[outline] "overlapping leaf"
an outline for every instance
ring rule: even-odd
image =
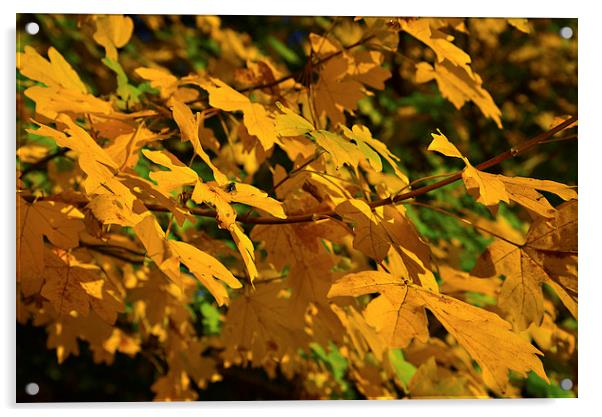
[[[518,245],[499,239],[493,242],[480,259],[472,273],[478,276],[505,276],[498,301],[499,306],[509,315],[510,320],[517,329],[524,330],[532,323],[539,325],[543,318],[544,308],[543,283],[550,285],[570,312],[577,318],[577,252],[578,248],[577,235],[577,200],[561,204],[552,219],[541,218],[532,224],[524,243]]]
[[[498,392],[504,392],[508,382],[508,371],[511,369],[525,376],[527,372],[533,371],[543,378],[547,379],[542,365],[536,355],[541,353],[518,335],[512,332],[510,324],[493,313],[441,294],[434,293],[419,286],[409,285],[400,278],[381,271],[366,271],[344,276],[335,282],[329,292],[329,297],[344,296],[356,296],[372,293],[382,294],[370,302],[366,310],[367,321],[378,330],[392,347],[406,347],[413,338],[425,341],[429,338],[425,309],[429,309],[447,330],[470,354],[481,366],[486,383]]]

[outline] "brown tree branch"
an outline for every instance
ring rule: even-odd
[[[577,115],[572,117],[549,130],[540,134],[533,138],[476,166],[480,170],[485,170],[499,164],[504,161],[515,157],[545,142],[557,133],[565,129],[578,120]],[[338,217],[337,213],[333,210],[321,212],[314,212],[292,216],[282,219],[269,216],[255,217],[243,216],[237,220],[247,224],[265,224],[269,225],[303,223]],[[374,208],[386,205],[391,205],[420,196],[436,189],[441,188],[461,179],[462,171],[458,171],[447,178],[405,193],[396,196],[378,200],[369,203],[370,207]],[[203,217],[216,217],[217,213],[214,209],[192,208],[187,208],[191,214]],[[43,197],[42,200],[60,201],[78,206],[85,206],[88,202],[84,200],[72,200],[68,201],[58,196]],[[170,210],[160,205],[144,203],[150,211],[167,212]],[[27,201],[32,202],[36,197],[30,195],[22,197]]]

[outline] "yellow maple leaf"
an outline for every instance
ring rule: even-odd
[[[528,371],[532,370],[547,381],[543,367],[536,355],[542,353],[510,329],[511,325],[495,314],[445,295],[434,293],[424,288],[409,284],[401,278],[379,271],[365,271],[344,276],[334,282],[329,292],[329,297],[342,296],[355,296],[377,292],[382,294],[370,302],[366,310],[366,316],[369,323],[374,326],[393,347],[405,347],[414,338],[424,342],[428,337],[427,323],[424,308],[429,309],[447,330],[465,348],[481,367],[486,384],[498,392],[505,392],[508,381],[508,371],[512,369],[525,377]]]
[[[50,302],[59,316],[76,314],[86,317],[91,307],[107,322],[112,324],[115,320],[118,312],[123,311],[124,305],[122,301],[118,296],[116,289],[110,281],[98,275],[101,269],[94,265],[80,263],[73,257],[65,254],[61,257],[48,250],[44,252],[45,262],[45,268],[43,273],[44,281],[40,294]]]
[[[63,249],[71,249],[79,245],[79,233],[85,229],[83,221],[83,214],[75,208],[64,203],[51,201],[38,201],[30,204],[20,197],[17,200],[17,238],[16,242],[17,258],[17,277],[20,283],[21,291],[27,296],[37,293],[40,289],[43,281],[44,261],[44,235],[54,245]]]
[[[382,224],[382,208],[377,209],[373,212],[369,205],[364,201],[355,199],[351,199],[343,202],[336,207],[336,212],[346,220],[355,223],[354,232],[355,235],[353,243],[354,247],[377,261],[382,261],[386,256],[391,245],[391,240],[385,228]]]
[[[442,62],[446,59],[455,65],[466,68],[470,64],[471,60],[470,56],[461,49],[452,43],[454,37],[430,26],[432,22],[427,19],[418,18],[420,19],[402,19],[400,22],[402,29],[431,48],[435,52],[438,62]]]
[[[225,320],[223,335],[225,350],[223,354],[227,361],[233,363],[245,363],[250,360],[253,364],[260,364],[267,358],[281,357],[300,342],[306,339],[305,333],[296,331],[290,320],[291,315],[287,301],[282,295],[282,286],[278,283],[270,283],[259,286],[249,294],[243,294],[235,299],[229,307]]]
[[[301,136],[314,130],[314,126],[304,118],[281,104],[282,103],[276,102],[277,106],[283,113],[275,116],[275,130],[278,135],[287,137],[296,136]]]
[[[133,21],[130,17],[121,15],[109,15],[107,16],[100,16],[95,18],[96,29],[93,38],[97,43],[104,47],[108,58],[115,61],[118,59],[117,48],[120,48],[126,45],[129,41],[132,35],[134,27]]]
[[[168,240],[169,247],[173,253],[208,290],[214,297],[219,305],[228,304],[228,294],[225,287],[219,281],[226,283],[229,287],[234,289],[242,287],[242,284],[232,275],[230,271],[217,260],[208,254],[189,244],[184,242]]]
[[[508,314],[513,325],[520,330],[526,329],[531,323],[540,324],[544,314],[544,299],[541,286],[545,283],[551,286],[571,313],[577,318],[577,201],[573,200],[560,205],[552,220],[541,218],[533,223],[523,244],[516,245],[500,239],[493,242],[479,260],[472,273],[480,277],[502,275],[506,277],[502,285],[498,300],[499,307]]]
[[[164,150],[160,151],[153,151],[145,149],[142,152],[144,156],[156,164],[160,165],[169,169],[169,171],[154,171],[149,174],[150,178],[158,183],[159,190],[169,192],[184,185],[194,185],[199,179],[195,171],[181,163],[176,157],[168,153]]]
[[[346,59],[339,57],[335,57],[327,62],[324,67],[320,72],[320,77],[313,90],[315,95],[314,101],[318,118],[324,115],[329,117],[333,125],[344,124],[345,120],[344,115],[344,111],[352,112],[357,106],[357,102],[363,97],[362,84],[356,81],[346,78],[348,68]]]
[[[17,67],[23,75],[29,78],[43,83],[48,87],[60,88],[85,94],[89,91],[83,82],[82,82],[77,73],[58,51],[53,47],[48,48],[48,60],[44,59],[32,46],[25,46],[24,53],[17,53]]]
[[[48,51],[48,61],[44,58],[32,47],[26,46],[23,53],[17,53],[17,67],[23,75],[33,80],[41,82],[46,86],[33,86],[25,90],[25,95],[32,99],[36,104],[36,112],[53,120],[62,112],[109,114],[113,112],[112,105],[88,93],[88,89],[79,77],[77,73],[55,48],[50,47]]]
[[[173,101],[172,114],[181,132],[183,139],[191,142],[195,151],[210,168],[212,171],[215,179],[219,184],[223,184],[227,183],[228,179],[213,163],[207,153],[203,150],[199,136],[199,129],[202,124],[202,118],[200,113],[193,114],[191,109],[185,104],[176,100]]]
[[[243,111],[243,122],[249,133],[257,137],[262,146],[266,151],[272,148],[277,138],[273,119],[268,113],[263,105],[251,102],[249,98],[233,89],[221,80],[211,77],[209,81],[198,84],[209,93],[209,104],[214,107],[227,111]]]
[[[145,80],[150,81],[150,86],[159,90],[161,98],[166,99],[176,92],[178,84],[178,78],[171,74],[167,69],[161,68],[156,68],[140,67],[135,69],[135,73]]]
[[[423,83],[435,79],[442,95],[454,104],[458,110],[468,101],[474,102],[485,116],[494,120],[498,127],[502,129],[501,114],[501,110],[498,108],[490,94],[482,86],[482,79],[468,67],[463,67],[457,66],[445,59],[444,61],[435,63],[434,67],[424,61],[416,65],[416,82]]]
[[[520,177],[508,177],[503,175],[487,173],[476,169],[445,136],[439,130],[438,134],[432,133],[433,139],[427,150],[439,152],[447,156],[459,158],[463,160],[466,166],[461,174],[468,192],[478,201],[491,209],[495,208],[500,201],[508,202],[513,201],[537,215],[549,218],[554,216],[555,210],[545,198],[537,190],[545,191],[556,194],[565,201],[577,198],[577,194],[570,186],[552,181]]]

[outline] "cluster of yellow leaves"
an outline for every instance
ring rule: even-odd
[[[434,64],[423,62],[416,64],[416,81],[421,84],[434,79],[437,83],[442,95],[454,104],[458,110],[469,100],[476,104],[484,115],[494,120],[498,127],[502,129],[501,113],[490,94],[482,86],[482,78],[470,67],[471,59],[468,54],[453,43],[454,37],[440,30],[448,25],[447,21],[440,19],[420,19],[412,20],[400,19],[400,25],[403,30],[425,44],[432,49],[436,56],[436,60]],[[456,30],[467,31],[463,25],[456,28]]]
[[[95,16],[84,21],[95,42],[104,49],[106,65],[118,74],[117,92],[99,99],[55,48],[48,49],[48,60],[29,45],[16,57],[20,74],[32,81],[24,94],[36,104],[31,133],[51,139],[76,163],[66,176],[58,176],[54,160],[47,163],[54,195],[48,196],[19,180],[17,201],[18,319],[47,327],[49,348],[55,348],[59,362],[79,353],[78,339],[89,342],[96,361],[110,363],[116,351],[134,356],[155,338],[160,346],[159,358],[168,366],[152,386],[158,400],[196,399],[196,390],[222,378],[223,370],[233,366],[261,367],[270,375],[305,376],[305,390],[318,398],[342,391],[341,383],[321,364],[307,357],[315,346],[335,345],[348,362],[346,375],[367,398],[396,398],[398,389],[411,397],[464,396],[517,395],[509,381],[510,369],[524,378],[530,370],[548,380],[531,338],[545,351],[556,347],[552,340],[575,343],[553,323],[554,308],[547,308],[541,284],[549,284],[576,317],[577,295],[576,192],[568,186],[550,181],[490,174],[476,169],[442,133],[434,134],[430,149],[466,162],[462,177],[469,193],[493,211],[500,202],[514,202],[529,210],[534,220],[523,244],[501,237],[493,242],[470,275],[438,261],[402,206],[372,204],[370,195],[387,198],[411,185],[397,158],[366,126],[345,122],[372,88],[382,90],[392,73],[382,65],[388,51],[396,50],[398,31],[405,31],[434,51],[437,62],[417,64],[417,82],[436,80],[442,93],[459,109],[469,99],[501,127],[500,111],[470,66],[471,60],[442,29],[464,30],[458,19],[365,19],[364,26],[348,21],[353,41],[311,33],[307,42],[309,79],[281,78],[285,69],[248,44],[243,35],[222,27],[218,18],[198,17],[198,28],[223,48],[222,56],[210,62],[207,70],[180,77],[157,65],[135,67],[132,72],[158,90],[151,107],[131,99],[133,110],[122,105],[126,96],[118,50],[129,43],[134,29],[131,17]],[[189,305],[200,291],[219,307],[220,335],[198,334]],[[461,299],[469,291],[496,298],[499,310],[477,307]],[[264,190],[253,185],[256,175],[272,172],[273,188]],[[218,114],[225,139],[220,141],[204,121]],[[445,337],[430,335],[427,309],[445,329]],[[552,192],[568,202],[555,209],[539,191]],[[281,150],[293,167],[287,170],[269,158]],[[33,152],[17,151],[21,163],[36,162]],[[160,17],[147,16],[146,24],[157,29],[165,23]],[[186,149],[193,158],[187,165],[175,150]],[[138,331],[124,330],[116,320],[118,315]],[[526,32],[526,23],[517,19],[508,23]],[[415,370],[413,376],[400,376],[404,364]],[[147,179],[137,169],[141,163],[151,168]],[[316,213],[307,221],[295,221],[295,216]],[[197,157],[205,170],[201,173],[192,162]],[[171,137],[180,138],[179,148],[168,142]],[[400,363],[399,348],[408,356]],[[249,232],[243,225],[257,223]]]

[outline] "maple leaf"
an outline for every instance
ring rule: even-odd
[[[199,179],[195,171],[181,163],[176,157],[164,150],[160,151],[151,151],[143,148],[142,152],[144,156],[156,164],[169,169],[169,171],[154,171],[149,174],[150,178],[157,182],[159,189],[164,192],[170,192],[185,185],[194,185]]]
[[[113,111],[111,104],[95,97],[88,93],[88,89],[79,77],[77,73],[55,48],[50,47],[48,51],[48,61],[44,58],[32,47],[26,46],[23,53],[17,53],[17,67],[22,74],[30,79],[44,83],[47,86],[36,86],[30,87],[25,91],[25,95],[32,99],[36,104],[36,112],[53,120],[62,112],[111,114]]]
[[[23,293],[28,296],[38,292],[43,282],[44,260],[44,235],[54,245],[63,249],[71,249],[79,246],[79,233],[84,230],[83,215],[77,209],[64,203],[51,201],[39,201],[29,204],[19,196],[17,202],[17,273]]]
[[[255,255],[253,243],[249,238],[237,224],[233,224],[228,228],[241,255],[247,271],[249,275],[249,279],[251,283],[257,278],[258,274],[257,268],[255,264]]]
[[[277,137],[274,127],[274,119],[269,115],[264,106],[258,103],[252,103],[249,98],[238,92],[219,79],[212,78],[207,82],[198,84],[209,93],[209,104],[214,107],[227,111],[243,111],[243,122],[250,134],[256,136],[265,150],[271,149],[276,141]]]
[[[277,107],[281,110],[282,114],[277,114],[275,117],[275,130],[278,135],[287,137],[294,136],[301,136],[314,130],[314,126],[307,120],[281,104],[282,103],[277,102]]]
[[[458,110],[468,101],[474,102],[485,116],[491,118],[497,124],[498,128],[502,129],[501,114],[501,110],[498,108],[490,94],[482,86],[482,80],[477,74],[473,73],[470,67],[459,67],[447,60],[435,63],[434,67],[424,61],[416,65],[416,83],[424,83],[435,79],[443,97],[447,98]]]
[[[401,28],[408,33],[428,46],[435,52],[437,61],[434,67],[425,62],[417,63],[416,82],[423,83],[435,79],[443,96],[449,99],[458,110],[467,101],[473,101],[480,109],[484,115],[494,120],[500,129],[502,128],[501,117],[501,112],[488,92],[482,88],[482,80],[470,67],[471,59],[469,55],[451,42],[455,38],[439,30],[433,23],[432,19],[400,19]]]
[[[234,289],[242,287],[242,284],[232,275],[230,271],[217,260],[211,256],[191,245],[184,242],[169,240],[168,243],[170,248],[173,253],[209,291],[214,297],[220,306],[228,302],[228,295],[224,286],[220,284],[218,280],[222,281],[230,287]]]
[[[322,238],[331,239],[336,241],[349,232],[339,224],[328,221],[307,224],[259,225],[253,228],[251,235],[254,240],[263,242],[268,255],[267,259],[278,271],[282,271],[286,266],[290,268],[287,277],[292,290],[291,302],[295,311],[304,313],[308,303],[312,301],[325,301],[327,292],[332,280],[331,270],[335,263],[332,254],[326,249],[321,241]]]
[[[343,202],[336,207],[335,211],[345,219],[355,224],[353,246],[357,249],[379,262],[388,256],[393,268],[401,275],[411,277],[411,279],[436,292],[437,285],[433,275],[427,266],[430,261],[430,253],[428,247],[422,240],[413,226],[398,209],[391,207],[378,207],[373,209],[362,200],[350,199]]]
[[[353,58],[349,63],[348,72],[352,79],[370,87],[381,90],[385,88],[384,82],[391,77],[391,73],[388,69],[383,67],[384,55],[380,52],[372,50],[367,51],[359,51],[353,54]]]
[[[396,176],[406,184],[410,182],[407,177],[399,168],[397,162],[399,162],[399,158],[390,151],[384,143],[372,137],[371,133],[367,127],[360,125],[353,125],[352,129],[350,130],[344,126],[341,126],[345,135],[349,138],[355,141],[359,149],[369,161],[371,166],[377,171],[382,171],[382,164],[379,155],[383,157],[392,167]]]
[[[48,87],[69,90],[85,94],[89,91],[79,77],[77,73],[57,50],[53,47],[48,48],[48,60],[44,59],[32,46],[25,46],[24,53],[17,53],[17,67],[23,75],[29,78],[43,83]]]
[[[528,209],[531,213],[548,218],[555,216],[555,210],[545,198],[537,190],[544,191],[556,194],[565,201],[577,198],[577,194],[570,186],[552,181],[520,177],[508,177],[503,175],[486,173],[475,168],[447,138],[439,130],[438,134],[432,133],[433,140],[427,149],[439,152],[447,156],[459,158],[465,162],[466,166],[462,173],[462,177],[469,194],[473,195],[477,201],[493,209],[501,201],[507,202],[513,201]]]
[[[119,167],[115,161],[94,140],[84,129],[79,126],[69,117],[65,115],[60,115],[57,120],[68,126],[62,132],[39,123],[40,128],[36,130],[27,129],[32,133],[51,138],[60,146],[69,148],[75,151],[79,156],[78,163],[87,176],[84,182],[84,188],[87,194],[91,195],[98,194],[107,194],[118,196],[126,206],[131,207],[135,198],[129,189],[120,182],[117,178]]]
[[[66,255],[61,257],[49,251],[44,252],[45,264],[43,275],[45,282],[40,294],[49,300],[59,316],[76,313],[84,317],[88,315],[91,306],[102,319],[111,324],[115,321],[118,312],[123,311],[124,307],[122,300],[118,296],[117,291],[110,281],[99,276],[100,269],[94,265],[82,264],[72,257]]]
[[[110,15],[95,18],[96,30],[92,37],[97,43],[104,47],[108,58],[115,61],[118,59],[117,48],[120,48],[126,45],[129,41],[132,35],[134,27],[132,19],[128,16],[116,15]]]
[[[144,155],[156,163],[170,169],[169,171],[154,172],[150,174],[151,178],[157,181],[162,190],[170,191],[181,186],[195,184],[191,199],[198,203],[209,203],[216,208],[219,226],[229,231],[243,258],[251,283],[257,277],[257,270],[254,264],[254,252],[252,243],[235,222],[237,214],[231,204],[236,202],[248,205],[267,212],[278,218],[286,218],[282,204],[268,196],[268,194],[248,184],[233,183],[232,189],[224,189],[214,182],[210,183],[201,182],[196,172],[185,166],[174,157],[169,155],[164,151],[153,151],[143,150]]]
[[[512,332],[510,324],[495,314],[447,296],[435,293],[415,285],[409,285],[400,278],[381,271],[366,271],[347,275],[335,281],[328,294],[329,297],[344,296],[356,296],[377,292],[382,294],[370,302],[366,310],[367,321],[378,330],[392,347],[405,347],[414,338],[424,342],[428,339],[427,323],[424,308],[429,309],[447,330],[470,354],[482,368],[485,383],[499,392],[504,392],[508,382],[508,371],[511,369],[524,376],[532,370],[547,381],[543,367],[536,355],[541,353],[518,335]]]
[[[369,351],[373,352],[377,359],[382,360],[385,349],[385,345],[380,336],[373,327],[369,325],[364,316],[352,307],[346,310],[334,304],[330,306],[346,329],[348,337],[355,348],[362,358]]]
[[[139,67],[133,71],[144,80],[150,81],[151,87],[158,89],[160,92],[160,96],[164,99],[171,97],[177,90],[178,82],[178,78],[171,74],[167,69],[161,68],[155,68]]]
[[[354,168],[358,166],[360,160],[365,158],[377,173],[383,170],[381,156],[390,164],[396,174],[404,183],[408,183],[407,177],[399,168],[397,164],[399,158],[389,151],[384,143],[372,137],[369,129],[364,126],[354,124],[351,130],[344,125],[340,125],[345,137],[333,133],[325,130],[316,130],[311,123],[291,110],[277,103],[278,107],[283,113],[275,117],[276,132],[281,136],[285,137],[306,135],[310,137],[331,156],[337,169],[346,164]]]
[[[544,299],[541,287],[544,283],[550,285],[570,312],[577,318],[577,201],[573,200],[560,205],[553,219],[540,218],[533,223],[523,244],[515,244],[499,239],[493,242],[479,260],[471,273],[476,276],[487,277],[501,275],[505,276],[498,299],[498,306],[509,315],[510,320],[519,331],[525,329],[532,323],[539,325],[543,319],[544,307]]]
[[[228,180],[226,176],[213,164],[208,154],[203,150],[199,136],[199,130],[202,124],[202,118],[200,113],[193,114],[191,110],[187,105],[176,100],[173,103],[172,111],[174,119],[180,129],[183,139],[191,142],[195,151],[201,158],[212,170],[215,180],[220,184],[225,184]]]
[[[454,38],[453,36],[446,34],[435,28],[431,27],[432,22],[427,19],[401,19],[400,22],[402,29],[431,48],[435,52],[438,62],[442,62],[446,59],[455,65],[466,68],[470,64],[471,60],[469,55],[451,42]]]
[[[223,332],[224,344],[226,348],[224,356],[234,363],[250,360],[255,364],[259,364],[268,356],[281,356],[289,350],[289,346],[297,346],[295,338],[305,339],[304,335],[294,331],[289,318],[288,305],[285,298],[281,296],[282,286],[276,282],[259,286],[250,294],[241,295],[234,300],[230,306],[225,321]]]
[[[323,130],[313,131],[311,135],[319,146],[323,148],[332,158],[334,165],[338,169],[345,164],[355,168],[363,157],[361,152],[356,145],[339,135]]]
[[[336,212],[344,218],[355,223],[354,232],[355,235],[353,244],[355,248],[378,261],[382,261],[386,256],[391,245],[390,239],[385,228],[381,223],[383,217],[382,208],[376,209],[374,213],[368,204],[361,200],[351,199],[343,202],[336,207]]]
[[[357,102],[363,97],[362,84],[356,81],[346,79],[348,68],[346,59],[342,57],[335,57],[326,63],[320,73],[320,77],[314,89],[316,111],[319,117],[326,114],[330,119],[332,124],[335,125],[345,122],[344,113],[345,110],[352,112],[357,106]]]

